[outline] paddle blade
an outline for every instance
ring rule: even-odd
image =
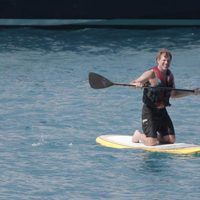
[[[113,83],[104,77],[98,74],[91,72],[89,74],[89,83],[92,88],[96,89],[100,89],[109,87],[115,84],[113,84]]]

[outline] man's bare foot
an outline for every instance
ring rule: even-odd
[[[136,130],[133,135],[132,140],[133,143],[139,143],[140,142],[140,138],[141,132],[140,134],[139,130]]]

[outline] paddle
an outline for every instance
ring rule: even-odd
[[[90,86],[94,89],[100,89],[107,88],[111,86],[124,86],[135,87],[135,86],[130,84],[116,83],[111,82],[111,81],[104,77],[96,73],[90,72],[89,75],[89,82]],[[186,92],[190,92],[194,93],[196,91],[187,89],[181,89],[165,87],[156,87],[156,89],[161,89],[170,90]],[[147,86],[145,86],[143,87],[141,88],[153,88],[155,87]]]

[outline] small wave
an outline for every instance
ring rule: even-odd
[[[39,142],[37,143],[33,143],[32,146],[33,147],[41,146],[43,143]]]
[[[45,136],[41,135],[38,142],[34,143],[32,143],[32,147],[37,147],[43,145],[45,141],[44,138],[44,137]]]

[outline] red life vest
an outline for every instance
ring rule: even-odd
[[[169,90],[162,89],[162,87],[173,87],[174,85],[174,79],[173,75],[169,69],[167,71],[166,77],[164,77],[160,71],[157,66],[156,66],[152,68],[154,72],[156,77],[158,80],[157,87],[159,87],[160,88],[153,87],[145,88],[143,94],[143,102],[148,106],[153,108],[157,108],[161,106],[163,107],[170,106],[169,99],[170,99],[171,91]]]
[[[164,87],[173,87],[174,83],[174,79],[173,75],[169,69],[167,71],[166,78],[164,78],[161,72],[157,66],[156,66],[152,68],[157,78],[159,78],[161,82],[166,86]]]

